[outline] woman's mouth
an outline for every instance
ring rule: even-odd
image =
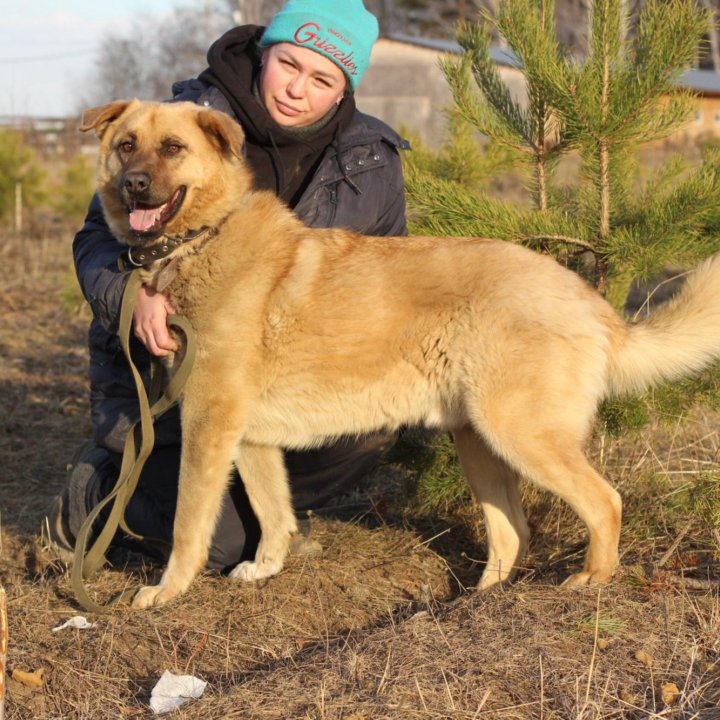
[[[301,113],[302,111],[287,104],[281,101],[276,99],[275,101],[277,109],[280,113],[289,117],[295,117]]]

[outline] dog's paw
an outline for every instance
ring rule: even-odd
[[[278,573],[283,568],[283,562],[279,561],[258,563],[253,561],[245,561],[240,563],[230,572],[229,576],[230,580],[248,582],[255,581],[270,577]]]
[[[510,562],[504,565],[500,562],[494,562],[489,560],[481,577],[476,586],[476,591],[486,591],[500,585],[509,583],[515,575],[516,569]]]
[[[483,592],[500,585],[502,581],[498,580],[497,578],[493,577],[486,573],[480,579],[474,589],[479,592]]]
[[[571,575],[563,581],[562,586],[571,588],[576,587],[584,587],[590,585],[606,584],[611,581],[614,573],[611,571],[597,571],[593,572],[583,571]]]
[[[145,586],[140,589],[134,597],[132,603],[132,609],[145,609],[162,604],[170,600],[177,593],[171,593],[161,585]]]

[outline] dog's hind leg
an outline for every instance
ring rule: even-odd
[[[587,526],[589,534],[589,543],[582,571],[569,576],[563,584],[570,586],[610,582],[619,562],[618,552],[621,526],[622,504],[620,496],[590,465],[581,449],[567,448],[558,448],[554,458],[543,462],[533,474],[533,479],[540,485],[554,492],[571,506]]]
[[[477,589],[486,589],[498,583],[512,579],[526,551],[530,533],[521,504],[519,488],[519,476],[504,460],[497,456],[487,444],[469,425],[453,432],[457,454],[474,496],[483,509],[488,541],[488,560]]]
[[[572,575],[565,581],[565,585],[583,585],[591,583],[602,583],[610,581],[618,564],[618,551],[620,532],[622,503],[619,495],[592,467],[585,456],[579,438],[574,438],[572,428],[554,426],[538,417],[538,425],[545,429],[517,436],[503,446],[503,450],[507,452],[509,461],[521,470],[521,474],[541,487],[552,492],[568,503],[586,525],[589,533],[589,545],[582,571]]]
[[[241,443],[235,455],[235,462],[243,482],[253,510],[258,520],[261,531],[261,536],[254,560],[240,563],[230,573],[230,579],[246,581],[258,580],[274,575],[282,569],[291,537],[297,530],[297,523],[293,511],[289,483],[282,450],[276,447],[260,446]]]

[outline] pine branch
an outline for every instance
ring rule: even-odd
[[[496,20],[485,14],[483,25],[462,25],[457,39],[465,51],[460,63],[445,62],[443,67],[454,96],[465,116],[485,134],[532,159],[533,173],[532,189],[539,210],[547,210],[548,182],[557,158],[568,148],[562,137],[561,128],[549,105],[547,89],[541,80],[543,73],[532,73],[533,59],[544,58],[542,65],[549,63],[558,66],[559,50],[554,37],[553,12],[554,0],[516,0],[500,4]],[[522,63],[527,78],[528,108],[515,101],[490,58],[490,26],[503,37]],[[482,108],[472,101],[468,84],[470,72],[485,102]]]
[[[501,96],[500,81],[494,66],[490,71],[497,76],[487,81],[488,87],[497,87],[498,95],[494,96],[494,102],[486,96],[487,103],[481,105],[470,90],[469,79],[472,72],[472,58],[466,54],[459,60],[450,57],[440,60],[440,66],[451,91],[455,103],[462,116],[480,132],[498,142],[520,153],[530,154],[532,150],[528,145],[524,134],[516,132],[514,128],[502,123],[500,113],[496,107],[503,107],[504,103],[510,102],[509,97],[504,100]]]
[[[554,209],[541,213],[531,209],[519,207],[514,203],[492,199],[484,195],[478,195],[471,190],[458,184],[442,180],[430,173],[407,167],[405,178],[409,205],[418,216],[411,219],[415,227],[436,235],[452,235],[490,237],[516,242],[535,239],[564,237],[576,245],[591,245],[592,241],[576,220],[563,211]]]
[[[517,238],[518,242],[525,244],[538,242],[544,245],[548,243],[558,243],[575,245],[583,249],[581,251],[589,251],[596,255],[598,251],[596,247],[593,243],[581,239],[577,237],[558,235],[539,234],[537,235],[530,235]]]
[[[616,86],[620,97],[625,98],[626,108],[613,132],[615,136],[623,135],[647,142],[658,137],[653,133],[648,134],[647,121],[661,108],[658,101],[662,96],[679,94],[687,103],[693,96],[689,92],[677,92],[676,82],[687,67],[691,65],[696,55],[706,29],[709,18],[706,10],[699,9],[692,0],[679,0],[666,4],[650,0],[641,14],[631,60],[624,72],[619,72]],[[672,127],[659,131],[666,134],[683,123],[687,117],[688,107],[681,102]]]
[[[625,226],[627,237],[617,236],[611,249],[614,254],[621,255],[624,261],[638,276],[646,277],[657,272],[663,264],[670,263],[689,266],[696,263],[699,259],[720,249],[720,239],[715,232],[706,232],[707,225],[712,219],[720,202],[720,167],[710,160],[695,170],[686,178],[664,193],[644,194],[642,210],[636,218]]]
[[[535,2],[528,0],[517,0],[512,3],[502,3],[498,11],[497,28],[521,62],[526,76],[528,97],[527,132],[531,139],[530,145],[534,155],[535,194],[539,211],[544,211],[548,209],[547,186],[553,161],[566,149],[561,127],[552,113],[548,100],[548,92],[544,78],[548,73],[552,74],[558,65],[560,51],[556,41],[553,14],[555,0],[542,0]]]
[[[458,30],[458,41],[465,51],[459,61],[449,58],[441,60],[441,66],[459,109],[469,121],[485,134],[521,152],[532,152],[534,140],[528,130],[527,118],[520,104],[514,101],[508,88],[502,80],[495,65],[490,58],[490,35],[485,26],[464,24]],[[469,80],[472,75],[484,101],[482,106],[470,90]]]

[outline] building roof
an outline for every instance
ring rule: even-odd
[[[714,71],[692,69],[685,72],[679,79],[679,84],[705,95],[716,95],[720,96],[720,74]]]
[[[705,95],[720,95],[720,73],[710,70],[690,69],[683,73],[677,83]],[[439,52],[456,53],[462,53],[463,49],[456,41],[421,37],[399,33],[389,35],[388,39],[434,50]],[[517,55],[507,47],[491,46],[490,51],[491,60],[497,64],[521,69],[522,64]]]
[[[414,45],[442,52],[454,53],[459,54],[463,52],[462,48],[456,41],[421,37],[398,33],[387,36],[390,40]],[[510,49],[497,46],[491,46],[490,51],[490,56],[492,61],[498,64],[517,68],[521,68],[522,64],[516,54]]]

